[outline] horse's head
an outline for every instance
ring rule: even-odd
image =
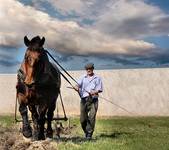
[[[34,83],[35,82],[38,75],[42,70],[43,69],[43,65],[44,53],[45,53],[43,47],[44,41],[45,43],[45,38],[43,37],[42,39],[38,36],[35,37],[30,40],[29,40],[26,35],[24,38],[24,42],[27,47],[27,48],[24,59],[24,63],[22,65],[23,70],[25,74],[25,84],[30,85]]]

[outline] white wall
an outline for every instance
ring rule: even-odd
[[[134,115],[139,116],[137,115],[148,116],[156,115],[165,116],[169,116],[169,68],[161,69],[135,69],[127,70],[129,69],[121,70],[110,70],[94,71],[102,77],[104,86],[104,92],[100,96],[105,98],[121,106],[134,114],[130,114],[121,109],[116,106],[109,103],[100,98],[99,108],[98,113],[99,116],[112,116],[123,115],[128,116]],[[16,75],[0,75],[0,113],[14,113],[15,97],[15,93]],[[72,90],[66,87],[70,85],[62,79],[62,94],[66,111],[68,115],[79,115],[79,98],[77,93]],[[76,79],[86,72],[80,71],[74,71],[69,73]],[[60,114],[62,114],[61,108],[59,107]]]

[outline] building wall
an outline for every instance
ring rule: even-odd
[[[169,68],[163,68],[161,69],[133,69],[111,70],[96,70],[95,72],[102,77],[104,86],[104,93],[100,94],[99,103],[98,116],[152,116],[156,115],[161,116],[169,116]],[[16,75],[12,74],[0,74],[0,114],[9,113],[14,113],[15,101],[15,95]],[[67,88],[70,85],[62,78],[62,86],[61,90],[65,108],[68,116],[79,115],[79,104],[80,100],[78,94],[74,90]],[[73,71],[69,73],[76,79],[77,79],[86,72],[83,71]],[[58,97],[58,105],[59,115],[63,115],[60,103],[60,99]],[[112,103],[105,101],[102,97],[112,102]],[[119,108],[122,107],[123,109]]]

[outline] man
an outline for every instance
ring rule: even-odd
[[[74,87],[79,93],[81,98],[80,107],[80,120],[82,128],[85,134],[85,137],[89,140],[91,139],[94,131],[96,116],[97,111],[98,107],[98,99],[99,93],[103,91],[103,87],[101,78],[97,75],[94,72],[94,64],[90,63],[85,65],[86,73],[86,74],[81,77],[78,81],[78,85]]]

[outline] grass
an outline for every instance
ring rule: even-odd
[[[14,118],[13,116],[0,116],[0,127],[12,127],[10,126],[14,125],[14,121],[15,123]]]
[[[79,122],[79,118],[71,118],[71,125],[75,126],[73,129],[71,134],[67,136],[63,136],[58,142],[57,149],[67,150],[65,149],[74,150],[111,150],[169,150],[169,117],[136,117],[138,118],[132,117],[113,117],[111,118],[97,118],[96,127],[92,141],[87,141],[83,138],[84,136],[81,128]],[[0,117],[0,124],[13,125],[13,118],[9,116]]]

